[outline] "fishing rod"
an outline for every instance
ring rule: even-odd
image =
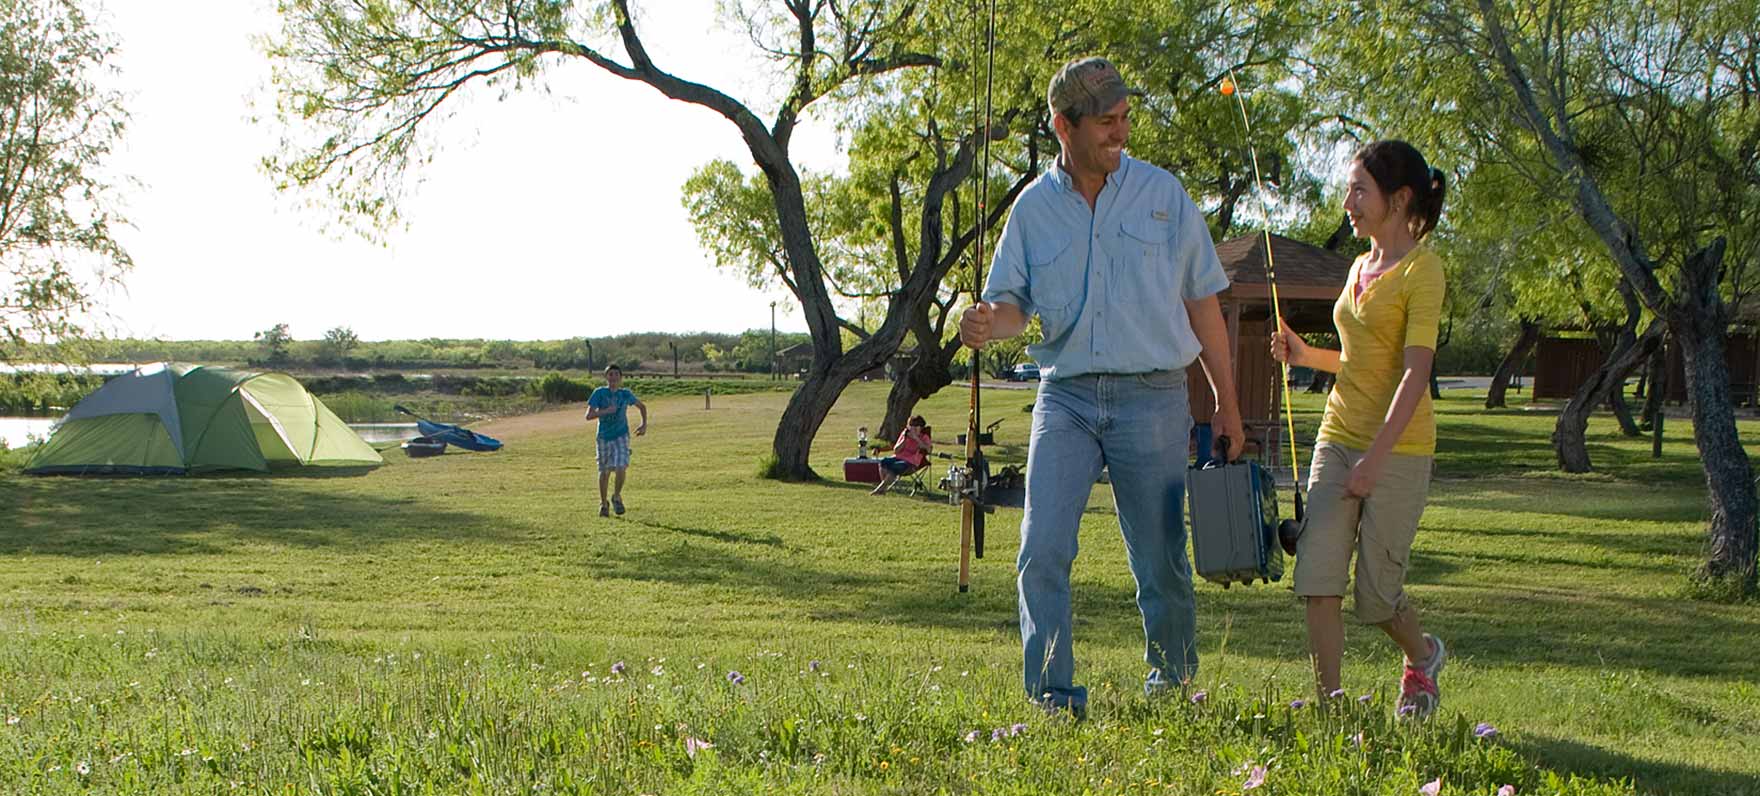
[[[989,479],[989,468],[980,445],[982,427],[980,386],[981,378],[981,349],[972,349],[968,426],[964,467],[949,467],[950,495],[959,495],[961,505],[961,530],[958,590],[963,593],[969,590],[971,557],[982,558],[985,538],[985,516],[989,508],[983,503]],[[974,58],[972,101],[980,152],[974,154],[979,160],[979,178],[974,190],[975,226],[971,289],[973,304],[981,301],[983,267],[988,230],[987,205],[993,117],[993,88],[995,37],[995,0],[983,0],[987,15],[978,34],[985,57],[984,72],[980,75]],[[978,113],[980,102],[980,78],[982,82],[982,114]],[[978,19],[977,6],[974,2],[973,18]]]
[[[1279,334],[1286,326],[1281,311],[1277,285],[1273,244],[1270,228],[1271,207],[1252,138],[1252,128],[1244,91],[1240,90],[1234,69],[1230,67],[1218,89],[1224,97],[1233,97],[1239,110],[1244,142],[1249,154],[1255,196],[1259,201],[1262,217],[1262,233],[1265,245],[1264,265],[1270,293],[1272,313]],[[1289,449],[1294,491],[1294,518],[1280,523],[1278,530],[1279,543],[1293,556],[1296,538],[1300,535],[1305,511],[1299,460],[1293,424],[1293,404],[1289,389],[1291,367],[1287,359],[1280,362],[1282,379],[1280,383]]]

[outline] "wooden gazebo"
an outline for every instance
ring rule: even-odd
[[[1271,313],[1271,291],[1266,268],[1266,235],[1259,233],[1225,241],[1215,247],[1231,286],[1218,296],[1234,352],[1235,378],[1243,422],[1251,443],[1257,443],[1267,467],[1280,467],[1283,450],[1281,406],[1281,367],[1269,354],[1269,339],[1277,324]],[[1352,259],[1324,248],[1271,234],[1278,293],[1285,322],[1300,334],[1333,332],[1332,310],[1347,280]],[[1195,422],[1208,422],[1215,412],[1214,399],[1199,363],[1195,362],[1188,370],[1191,411]]]

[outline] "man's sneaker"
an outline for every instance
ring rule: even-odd
[[[1441,702],[1437,678],[1446,664],[1447,652],[1441,640],[1429,634],[1423,636],[1431,645],[1432,653],[1429,659],[1420,664],[1407,660],[1402,680],[1398,711],[1401,716],[1428,717]]]
[[[1049,716],[1053,718],[1067,718],[1077,722],[1085,721],[1087,714],[1087,705],[1085,699],[1073,699],[1068,696],[1059,696],[1047,693],[1040,699],[1031,701]]]
[[[619,496],[612,499],[612,506],[614,513],[620,516],[625,513],[625,508]]]
[[[599,512],[599,517],[610,517],[610,509],[609,504],[602,503]]]

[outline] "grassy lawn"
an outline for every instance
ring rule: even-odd
[[[754,478],[785,394],[656,399],[651,435],[637,441],[625,518],[598,518],[590,424],[509,426],[503,452],[389,462],[374,472],[151,479],[0,478],[0,782],[5,793],[518,793],[1242,793],[1264,766],[1262,793],[1410,794],[1440,778],[1443,793],[1681,793],[1760,794],[1760,607],[1696,602],[1682,596],[1702,546],[1703,487],[1685,420],[1670,420],[1663,460],[1600,417],[1590,428],[1595,475],[1554,473],[1545,412],[1475,410],[1479,398],[1454,392],[1442,405],[1439,473],[1416,552],[1411,592],[1452,651],[1441,716],[1422,726],[1390,719],[1398,655],[1373,629],[1351,628],[1343,705],[1290,707],[1310,693],[1298,607],[1285,586],[1199,590],[1203,700],[1142,698],[1141,627],[1106,486],[1097,487],[1086,518],[1074,586],[1079,677],[1094,690],[1091,720],[1079,725],[1039,714],[1020,696],[1013,566],[1020,512],[999,510],[968,595],[955,592],[959,512],[938,499],[866,496],[866,485],[772,483]],[[835,477],[860,425],[877,423],[885,385],[855,386],[827,421],[814,453],[820,473]],[[986,415],[1002,419],[1000,456],[1024,457],[1030,391],[988,391]],[[950,389],[923,408],[944,437],[965,423],[964,391]],[[1311,427],[1320,404],[1304,395],[1301,418]],[[1760,442],[1760,421],[1742,421],[1743,435]],[[1477,723],[1496,725],[1496,738],[1474,738]]]

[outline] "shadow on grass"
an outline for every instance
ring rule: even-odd
[[[1461,567],[1448,563],[1450,559],[1470,561],[1512,569],[1534,564],[1573,568],[1604,566],[1600,557],[1581,549],[1585,546],[1608,552],[1630,554],[1640,561],[1621,561],[1617,566],[1624,570],[1636,570],[1659,576],[1677,578],[1685,574],[1678,557],[1696,555],[1703,550],[1703,540],[1690,540],[1677,534],[1595,533],[1565,530],[1504,529],[1479,527],[1468,529],[1429,524],[1424,532],[1455,533],[1491,543],[1470,551],[1452,550],[1422,550],[1413,552],[1414,563],[1407,580],[1413,583],[1437,583]],[[1536,553],[1536,546],[1556,552]]]
[[[775,534],[760,535],[678,526],[636,519],[635,523],[647,527],[731,544],[760,545],[781,548],[786,547],[782,538]]]
[[[290,479],[273,473],[223,476],[147,478],[0,477],[0,543],[0,553],[100,557],[122,554],[207,554],[228,552],[237,543],[268,543],[307,548],[362,548],[412,539],[513,539],[515,531],[504,518],[491,519],[468,511],[439,508],[425,498],[335,492],[294,487],[289,481],[336,476],[319,474]]]
[[[1714,770],[1700,767],[1641,759],[1574,741],[1532,734],[1510,745],[1522,755],[1549,767],[1578,774],[1618,779],[1630,778],[1640,794],[1685,793],[1724,796],[1760,796],[1760,783],[1749,773]]]
[[[365,466],[337,466],[333,467],[299,466],[277,467],[266,473],[230,473],[219,476],[198,474],[192,477],[199,479],[216,477],[235,478],[310,479],[354,478],[368,475],[384,465],[367,465]]]
[[[1558,472],[1561,478],[1571,478],[1558,470],[1556,451],[1551,442],[1552,424],[1549,418],[1546,423],[1476,422],[1457,415],[1438,425],[1438,474],[1447,477],[1501,476],[1524,472],[1547,473]],[[1615,430],[1592,427],[1585,442],[1590,461],[1598,474],[1638,484],[1702,484],[1704,478],[1697,451],[1689,439],[1670,438],[1665,441],[1663,457],[1652,458],[1649,437],[1626,438]]]
[[[1760,617],[1670,597],[1643,598],[1571,591],[1568,586],[1518,589],[1489,584],[1481,589],[1453,588],[1439,595],[1420,595],[1418,602],[1427,627],[1445,638],[1453,654],[1468,657],[1481,664],[1517,666],[1556,666],[1594,671],[1606,668],[1641,670],[1661,675],[1752,680],[1760,678],[1760,661],[1755,661],[1749,644],[1713,643],[1711,639],[1748,639],[1760,636]],[[1200,612],[1226,612],[1234,617],[1230,647],[1254,656],[1272,658],[1300,653],[1301,630],[1291,622],[1301,610],[1281,585],[1270,590],[1238,594],[1199,593]],[[1382,642],[1378,631],[1355,623],[1347,617],[1347,636],[1353,645]],[[1287,629],[1295,638],[1267,632],[1268,628]],[[1425,559],[1415,571],[1436,563]]]
[[[1525,479],[1514,482],[1502,479],[1461,479],[1451,481],[1446,488],[1433,490],[1428,501],[1429,506],[1481,511],[1494,511],[1600,520],[1678,523],[1703,521],[1706,515],[1706,499],[1703,491],[1678,489],[1658,490],[1655,483],[1581,480],[1537,481]]]
[[[668,583],[692,587],[735,588],[752,593],[762,593],[808,603],[826,600],[858,601],[862,592],[884,589],[892,578],[864,571],[829,569],[807,565],[796,557],[771,558],[745,555],[718,545],[702,545],[680,542],[664,549],[633,551],[622,557],[600,557],[591,564],[596,578]],[[705,531],[698,534],[715,540],[715,535],[740,536],[720,531]]]

